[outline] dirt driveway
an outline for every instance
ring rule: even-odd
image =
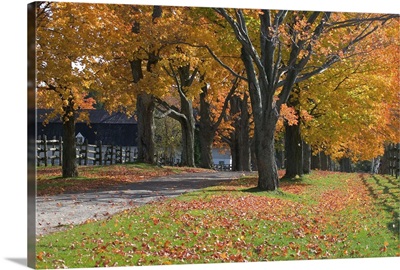
[[[80,224],[90,219],[99,220],[106,218],[114,214],[135,206],[144,204],[154,200],[177,196],[181,194],[207,187],[212,186],[241,177],[246,173],[240,172],[213,172],[211,173],[190,173],[154,178],[148,180],[127,185],[114,187],[111,189],[93,190],[80,193],[72,193],[53,196],[49,196],[37,197],[36,208],[36,234],[41,235],[69,228],[75,225]]]

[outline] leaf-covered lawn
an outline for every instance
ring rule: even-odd
[[[399,256],[399,182],[392,177],[320,172],[314,172],[301,180],[281,182],[281,189],[276,192],[260,192],[255,189],[256,179],[244,178],[225,185],[206,189],[167,200],[132,209],[103,221],[82,225],[65,232],[48,235],[37,240],[37,268],[79,267],[205,263],[312,259]]]
[[[37,195],[39,196],[60,194],[66,192],[75,192],[102,188],[145,180],[152,177],[164,176],[179,173],[193,172],[208,171],[200,168],[178,167],[170,167],[168,166],[162,167],[138,163],[134,164],[130,164],[103,166],[80,166],[78,170],[79,172],[79,177],[73,178],[61,178],[62,170],[60,166],[46,167],[39,167],[37,170]]]

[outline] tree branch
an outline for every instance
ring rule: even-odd
[[[158,104],[164,107],[166,109],[164,110],[163,110],[159,107],[157,107],[157,111],[158,110],[164,114],[164,118],[166,116],[168,116],[178,121],[187,121],[187,119],[185,115],[179,112],[180,111],[177,107],[173,106],[162,100],[160,98],[154,97],[157,104]]]
[[[202,48],[206,49],[213,58],[216,61],[224,68],[230,72],[233,76],[238,77],[243,80],[247,82],[247,78],[242,76],[237,73],[230,67],[223,62],[213,51],[208,45],[200,45],[194,44],[187,42],[180,41],[178,42],[174,42],[169,44],[182,44],[187,45],[191,47],[198,48]]]
[[[218,120],[213,124],[213,130],[217,130],[217,129],[226,115],[226,111],[230,100],[232,96],[236,90],[238,86],[239,82],[239,78],[237,77],[236,77],[229,92],[224,101],[224,104],[219,117],[218,116]]]

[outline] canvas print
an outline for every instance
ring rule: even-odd
[[[28,72],[28,128],[29,152],[28,199],[29,203],[28,262],[30,267],[41,269],[226,263],[284,261],[350,258],[399,257],[399,190],[400,148],[399,125],[399,14],[285,10],[258,9],[101,3],[36,2],[28,5]]]

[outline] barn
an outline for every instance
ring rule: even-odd
[[[90,145],[100,141],[105,145],[133,146],[137,146],[136,138],[137,136],[137,124],[135,118],[126,116],[124,113],[118,112],[110,114],[104,110],[99,109],[95,110],[86,110],[89,114],[90,124],[83,122],[76,123],[75,130],[78,142],[86,139]],[[37,135],[40,136],[46,135],[48,139],[54,137],[59,138],[63,133],[61,118],[52,119],[47,125],[44,125],[44,119],[52,110],[41,109],[37,109]]]

